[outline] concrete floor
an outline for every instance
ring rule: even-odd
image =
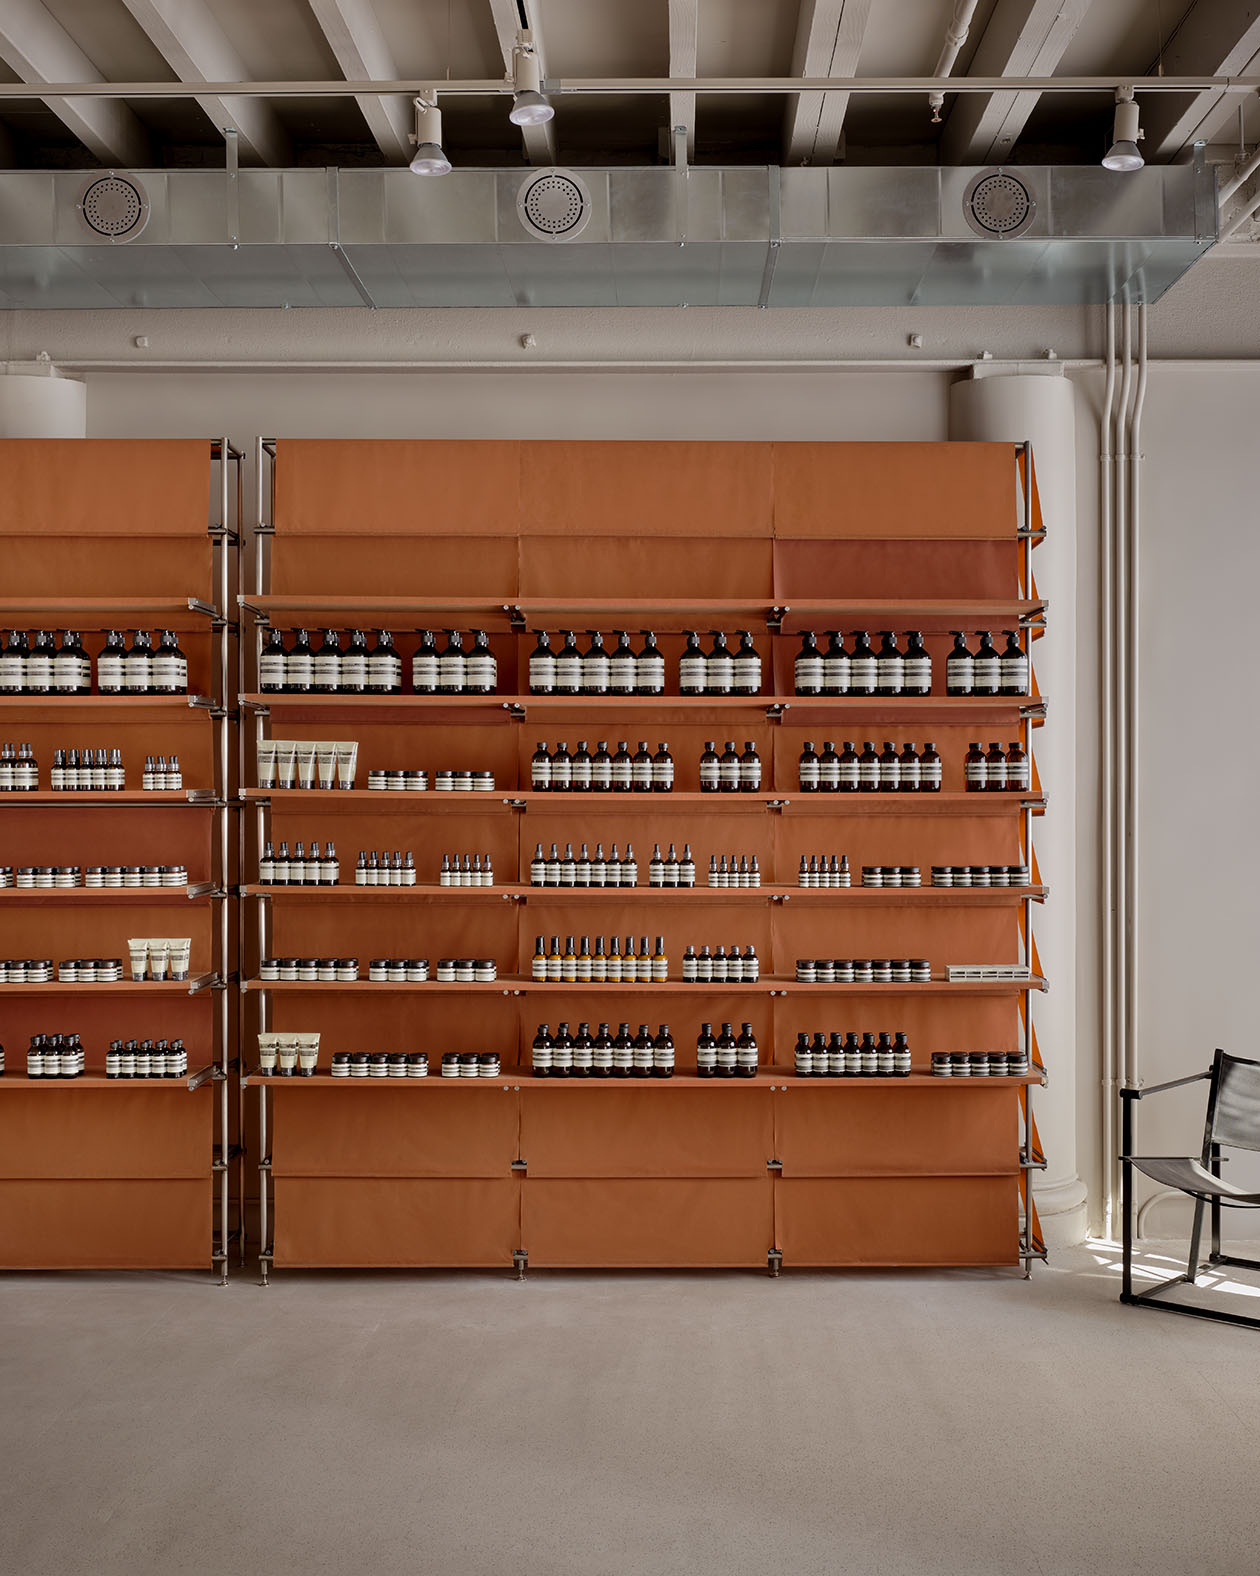
[[[0,1570],[11,1576],[146,1576],[151,1573],[583,1576],[965,1573],[969,1576],[1125,1576],[1161,1572],[1221,1576],[1254,1572],[1260,1334],[1118,1307],[1115,1251],[1094,1246],[1059,1255],[1030,1281],[977,1274],[593,1275],[532,1275],[524,1285],[493,1276],[278,1276],[266,1292],[244,1275],[226,1290],[188,1276],[0,1277]]]

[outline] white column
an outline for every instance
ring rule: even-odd
[[[1077,925],[1076,858],[1076,515],[1074,386],[1063,375],[1009,374],[977,368],[976,375],[951,387],[950,436],[952,440],[1030,442],[1047,537],[1032,553],[1038,593],[1049,602],[1046,634],[1037,641],[1034,658],[1039,688],[1048,700],[1048,719],[1035,735],[1037,769],[1049,802],[1047,815],[1034,823],[1034,843],[1042,878],[1051,887],[1048,903],[1034,911],[1034,937],[1050,992],[1033,997],[1032,1009],[1039,1048],[1048,1072],[1048,1087],[1035,1093],[1034,1112],[1049,1167],[1034,1180],[1034,1192],[1047,1245],[1054,1248],[1083,1241],[1086,1230],[1086,1188],[1076,1171],[1076,947]]]
[[[47,363],[10,363],[0,368],[0,438],[82,438],[86,436],[86,385],[83,381],[58,376]]]

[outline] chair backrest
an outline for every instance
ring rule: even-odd
[[[1260,1151],[1260,1062],[1233,1057],[1218,1049],[1215,1054],[1209,1097],[1205,1138],[1204,1161],[1209,1157],[1211,1143],[1215,1142],[1238,1148]]]

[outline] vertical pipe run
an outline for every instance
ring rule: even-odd
[[[1147,309],[1144,304],[1137,308],[1137,373],[1128,444],[1128,508],[1126,521],[1128,581],[1124,588],[1126,608],[1127,674],[1125,709],[1127,776],[1125,787],[1126,836],[1124,850],[1126,938],[1125,1006],[1126,1046],[1125,1076],[1131,1087],[1140,1087],[1140,1047],[1138,1038],[1139,838],[1139,694],[1138,689],[1140,630],[1140,433],[1147,382]]]
[[[1115,470],[1115,499],[1113,556],[1113,680],[1116,699],[1112,721],[1113,757],[1115,764],[1115,791],[1113,797],[1115,820],[1112,854],[1112,878],[1117,907],[1115,934],[1115,971],[1117,982],[1127,978],[1127,918],[1123,860],[1128,824],[1125,788],[1128,778],[1127,734],[1124,725],[1124,705],[1129,692],[1126,585],[1128,576],[1128,494],[1127,490],[1128,422],[1132,385],[1132,312],[1127,302],[1121,307],[1123,368],[1120,397],[1116,415]],[[1113,992],[1113,1015],[1121,1076],[1128,1083],[1128,1045],[1125,991],[1119,987]]]
[[[1116,306],[1109,302],[1105,309],[1106,358],[1104,391],[1100,427],[1099,663],[1100,667],[1100,794],[1101,1048],[1102,1052],[1101,1131],[1104,1236],[1111,1241],[1115,1210],[1116,1124],[1116,1048],[1114,1015],[1115,917],[1113,802],[1115,787],[1113,661],[1113,556],[1114,552],[1112,424],[1116,381]]]

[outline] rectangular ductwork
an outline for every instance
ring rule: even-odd
[[[1216,241],[1214,177],[1200,160],[1120,175],[1097,167],[925,168],[655,168],[458,171],[437,180],[392,170],[242,170],[234,183],[220,172],[0,172],[0,306],[8,308],[416,307],[1025,305],[1153,302]]]

